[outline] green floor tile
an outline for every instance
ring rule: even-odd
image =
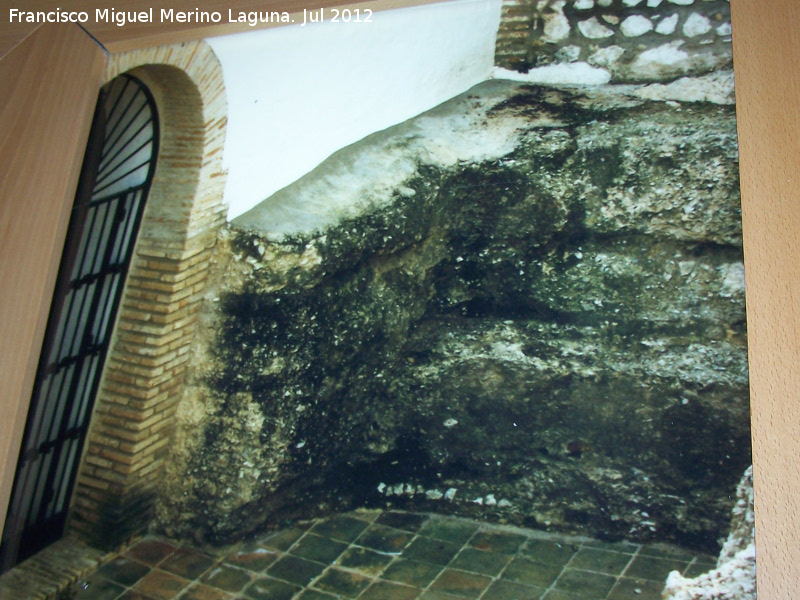
[[[521,555],[537,562],[555,565],[566,565],[579,548],[579,546],[568,543],[561,543],[543,540],[531,539],[527,543],[521,550]]]
[[[683,574],[686,577],[694,578],[716,568],[717,559],[708,555],[701,555],[696,557],[684,571]]]
[[[616,582],[615,576],[574,569],[566,569],[555,583],[554,588],[568,593],[581,595],[590,598],[604,598],[611,590]]]
[[[402,556],[403,558],[445,566],[454,558],[461,548],[461,545],[452,543],[446,541],[425,537],[418,537],[403,551]]]
[[[545,589],[533,586],[530,586],[501,579],[494,582],[487,590],[480,600],[539,600],[545,592]]]
[[[465,600],[463,596],[454,595],[437,590],[430,589],[422,592],[423,593],[419,596],[419,600]]]
[[[411,560],[397,559],[386,568],[381,578],[389,581],[401,583],[420,588],[427,587],[437,576],[441,571],[443,567],[439,565],[434,565]]]
[[[352,542],[369,526],[369,522],[349,516],[345,515],[332,518],[317,524],[309,531],[314,534],[346,542]]]
[[[478,525],[474,523],[460,521],[440,519],[431,519],[420,529],[419,534],[425,536],[452,543],[462,545],[468,541],[478,530]]]
[[[337,600],[336,596],[313,589],[306,589],[299,597],[298,595],[298,600]]]
[[[294,545],[289,552],[293,555],[326,564],[331,564],[341,555],[348,546],[346,543],[320,536],[310,532],[307,534]]]
[[[382,513],[376,520],[376,523],[411,532],[417,532],[424,524],[428,517],[420,514],[399,512],[395,511],[390,511]]]
[[[180,600],[230,600],[235,597],[231,594],[218,589],[201,584],[193,584],[184,594],[180,596]]]
[[[622,573],[631,560],[631,555],[583,547],[574,555],[569,564],[570,568],[609,574],[614,575],[618,575]]]
[[[392,557],[370,549],[353,546],[347,549],[338,560],[338,564],[344,567],[355,570],[374,577],[380,575],[392,560]]]
[[[330,569],[314,583],[314,587],[322,591],[346,598],[355,598],[365,589],[369,586],[372,581],[363,575],[347,571],[336,569]]]
[[[501,576],[502,579],[539,587],[544,588],[548,588],[556,579],[562,571],[562,566],[558,565],[553,565],[536,562],[525,558],[516,557],[508,566]]]
[[[562,590],[552,589],[547,591],[541,600],[603,600],[600,598],[588,598],[582,595],[566,592]]]
[[[469,541],[469,545],[480,550],[508,554],[515,554],[528,538],[522,535],[504,532],[481,531],[475,534]]]
[[[303,529],[291,527],[272,534],[267,535],[259,540],[259,544],[267,548],[282,551],[288,550],[305,532]]]
[[[430,589],[462,597],[471,598],[477,598],[489,586],[492,581],[490,577],[467,572],[455,569],[448,568],[443,571],[431,585]]]
[[[611,542],[596,540],[591,540],[582,543],[583,547],[593,548],[602,550],[619,552],[629,554],[634,554],[639,550],[640,545],[624,541],[616,542]]]
[[[359,536],[355,542],[356,545],[365,547],[385,553],[397,555],[401,553],[412,540],[415,534],[377,524],[373,524]]]
[[[359,600],[413,600],[419,596],[421,592],[420,589],[398,584],[380,581],[367,588],[359,598]]]
[[[512,557],[509,555],[485,551],[474,548],[464,548],[449,565],[451,567],[475,573],[493,576],[499,575],[502,570],[510,562]]]
[[[678,560],[682,560],[688,562],[694,558],[694,553],[685,549],[666,544],[646,544],[641,547],[639,554],[643,556],[647,556],[659,558],[666,558]]]
[[[688,561],[678,560],[637,555],[624,574],[628,577],[645,579],[662,582],[665,581],[669,573],[674,570],[683,571],[688,565]]]
[[[269,576],[287,581],[298,585],[305,586],[325,569],[325,565],[294,556],[286,555],[268,568],[267,573]]]
[[[255,581],[245,589],[244,596],[253,600],[289,600],[298,592],[303,588],[299,587],[283,581],[280,581],[267,577]]]
[[[617,583],[608,596],[608,600],[661,600],[664,583],[624,577],[619,579]]]

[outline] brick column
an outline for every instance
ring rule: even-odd
[[[68,528],[94,544],[110,548],[145,530],[149,524],[173,424],[173,419],[218,228],[225,223],[226,207],[223,201],[225,175],[221,163],[226,120],[226,104],[220,66],[210,48],[201,41],[111,56],[106,82],[127,71],[141,79],[154,95],[161,125],[161,144],[155,175],[118,314],[116,328],[106,362],[73,499]]]

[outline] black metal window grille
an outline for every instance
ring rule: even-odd
[[[154,100],[145,86],[132,76],[119,76],[100,93],[71,218],[34,387],[0,552],[0,573],[62,537],[67,513],[93,406],[124,283],[153,175],[158,151],[159,130]]]

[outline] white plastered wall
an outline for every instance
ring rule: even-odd
[[[208,39],[222,66],[228,102],[228,126],[223,161],[228,173],[225,198],[229,205],[228,219],[233,219],[314,168],[331,153],[366,136],[421,113],[491,77],[495,39],[500,17],[501,0],[465,0],[372,13],[371,22],[331,22],[300,24]]]

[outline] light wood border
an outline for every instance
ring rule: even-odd
[[[733,0],[732,8],[736,106],[739,137],[749,352],[756,519],[757,576],[759,600],[797,597],[800,586],[800,425],[800,28],[800,3],[795,0],[782,0],[766,3],[755,0]]]

